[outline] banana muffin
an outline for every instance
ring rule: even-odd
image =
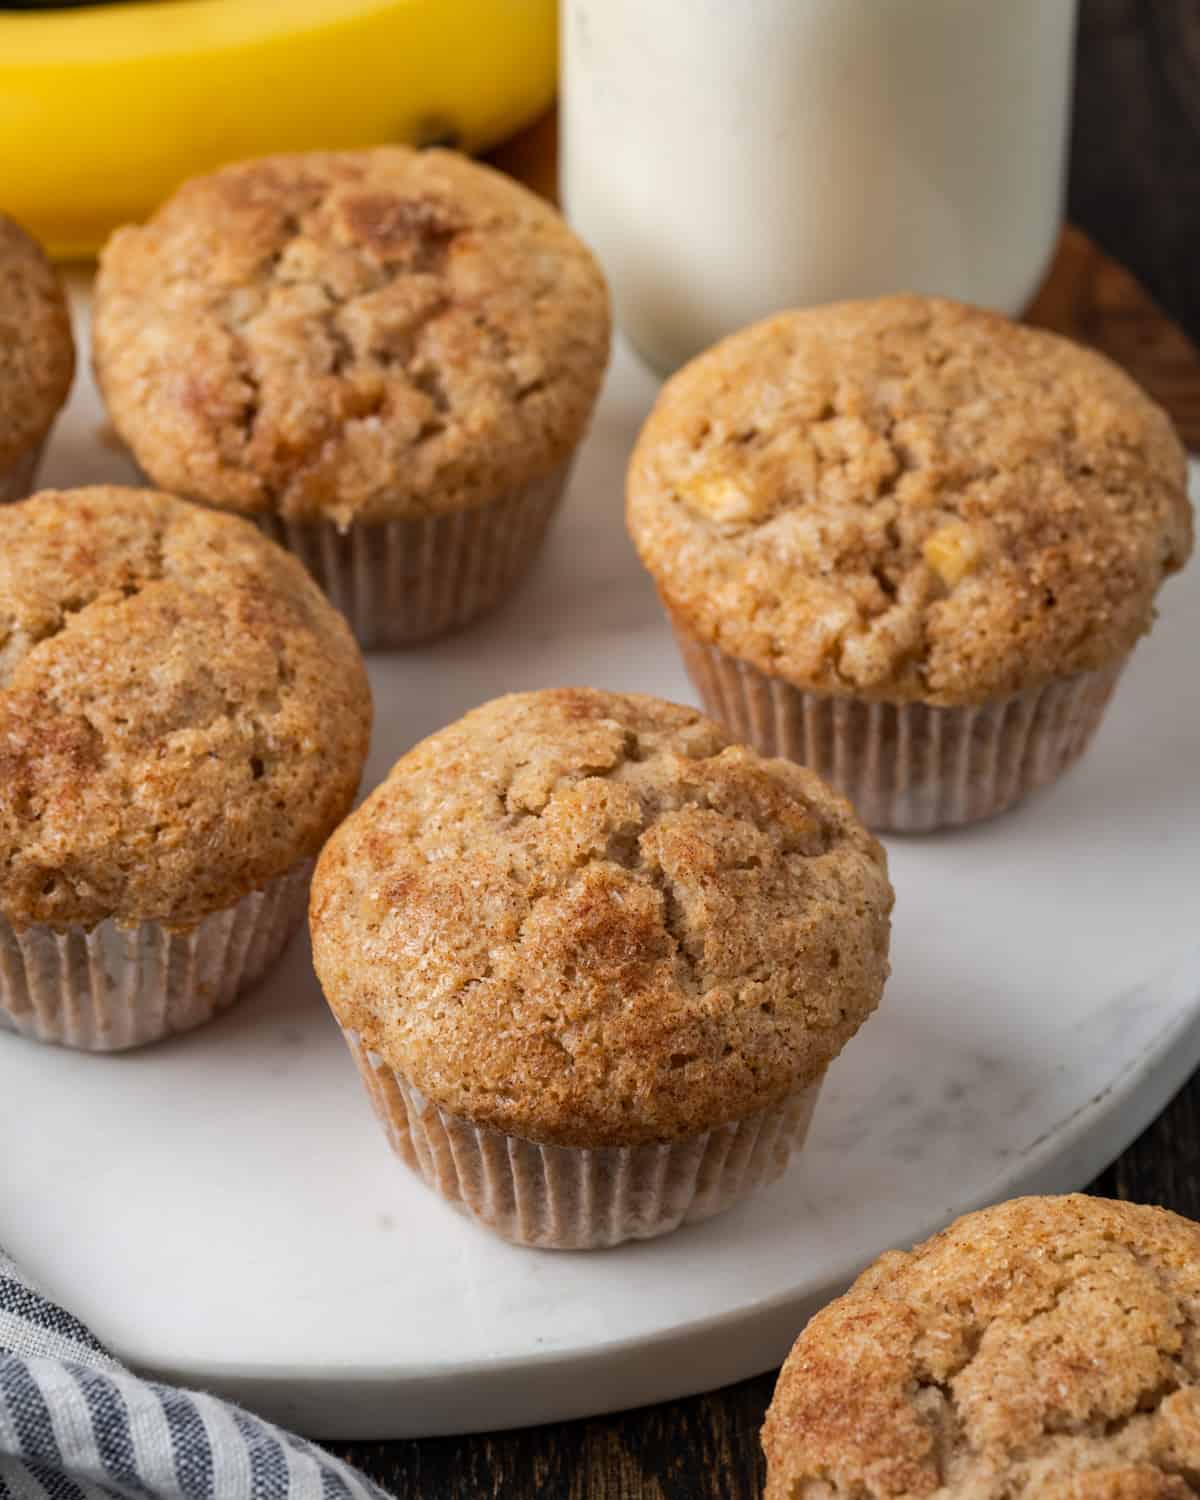
[[[741,331],[692,362],[666,385],[637,445],[628,478],[628,522],[639,553],[656,583],[693,679],[708,710],[764,752],[795,757],[830,779],[875,828],[918,831],[987,818],[1058,775],[1083,752],[1135,642],[1151,627],[1157,588],[1189,555],[1193,535],[1185,456],[1165,413],[1107,359],[1058,337],[952,301],[894,296],[790,312]]]
[[[462,625],[506,596],[533,561],[561,496],[573,452],[583,437],[606,365],[610,335],[607,293],[596,263],[553,208],[505,176],[451,152],[392,146],[247,161],[186,183],[144,226],[119,230],[103,252],[96,288],[93,341],[97,376],[114,424],[151,480],[176,494],[247,515],[299,554],[367,645],[400,645]]]
[[[934,1496],[950,1500],[1190,1500],[1200,1468],[1200,1225],[1161,1209],[1076,1195],[1062,1198],[1023,1198],[966,1217],[909,1253],[887,1253],[805,1328],[784,1365],[762,1433],[768,1468],[765,1500],[910,1500]]]
[[[350,631],[297,561],[244,521],[147,490],[100,487],[40,495],[0,509],[0,1025],[40,1039],[103,1052],[132,1046],[199,1025],[264,974],[304,916],[313,857],[351,805],[364,764],[372,712],[365,670]]]
[[[58,413],[68,397],[74,371],[75,355],[70,321],[62,285],[40,246],[16,223],[0,213],[0,502],[19,499],[32,488],[43,446]]]
[[[787,761],[764,761],[694,711],[650,698],[579,689],[516,694],[488,703],[415,747],[330,840],[317,865],[310,916],[316,969],[395,1151],[434,1188],[508,1240],[551,1248],[588,1248],[656,1235],[720,1211],[779,1174],[804,1137],[826,1069],[877,1004],[885,981],[892,895],[882,849],[816,775]]]

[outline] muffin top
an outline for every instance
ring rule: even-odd
[[[780,1101],[800,1082],[815,1080],[876,1005],[886,976],[891,893],[883,851],[836,795],[808,770],[731,746],[720,729],[695,711],[649,698],[579,689],[516,694],[488,703],[414,748],[325,847],[315,876],[311,916],[315,965],[337,1019],[436,1103],[474,1122],[538,1142],[582,1146],[626,1145],[686,1137]]]
[[[701,640],[809,690],[883,701],[966,705],[1006,696],[1119,660],[1149,627],[1159,582],[1186,561],[1193,539],[1185,456],[1165,414],[1107,359],[1061,338],[949,300],[896,296],[791,312],[750,327],[702,354],[667,383],[639,441],[628,476],[628,519],[634,541],[669,610]]]
[[[69,316],[61,283],[40,246],[12,220],[0,214],[0,466],[10,463],[43,441],[68,394],[74,371],[75,356]]]
[[[805,1328],[783,1368],[762,1435],[769,1469],[765,1500],[906,1500],[932,1496],[954,1500],[1190,1500],[1200,1465],[1200,1226],[1162,1209],[1078,1196],[1023,1199],[965,1217],[910,1253],[887,1253]]]
[[[235,901],[317,850],[353,800],[367,749],[371,712],[364,666],[348,628],[298,562],[246,522],[146,490],[99,487],[43,494],[0,509],[0,912],[14,924],[89,925],[108,917],[186,925]]]
[[[165,489],[245,512],[274,511],[294,519],[380,520],[457,510],[484,504],[547,476],[564,462],[584,432],[607,360],[610,318],[604,281],[592,257],[550,206],[502,175],[451,152],[391,147],[255,159],[188,182],[143,226],[118,230],[103,252],[96,288],[94,342],[97,372],[113,421],[145,471]]]

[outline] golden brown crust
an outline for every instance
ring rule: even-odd
[[[897,295],[788,313],[742,331],[692,362],[666,385],[639,441],[628,475],[628,520],[635,543],[669,610],[702,640],[808,690],[886,701],[956,705],[1004,698],[1051,680],[1113,664],[1149,629],[1159,582],[1187,559],[1193,539],[1185,456],[1165,414],[1110,362],[1068,341],[955,302]]]
[[[186,925],[232,903],[317,850],[352,803],[366,755],[371,709],[365,669],[347,626],[297,562],[246,522],[146,490],[98,487],[45,494],[0,509],[0,912],[12,923],[92,924],[105,918]]]
[[[816,1079],[878,1002],[886,974],[891,893],[883,851],[836,796],[809,771],[729,744],[721,729],[695,712],[650,698],[577,689],[512,695],[489,703],[417,746],[327,844],[314,881],[311,917],[316,969],[337,1018],[428,1096],[457,1115],[531,1140],[577,1146],[627,1145],[689,1136],[778,1102],[798,1083]]]
[[[1187,1500],[1200,1475],[1200,1225],[1160,1209],[1078,1196],[1024,1199],[965,1217],[908,1254],[887,1253],[847,1293],[815,1317],[797,1341],[779,1378],[762,1436],[769,1469],[765,1500],[906,1500],[935,1495],[946,1500]]]
[[[97,374],[115,425],[147,473],[166,490],[245,512],[275,511],[292,519],[385,520],[463,509],[495,501],[546,477],[568,457],[585,430],[608,356],[609,318],[604,280],[591,256],[552,208],[508,178],[453,153],[394,147],[260,159],[187,182],[144,226],[118,230],[103,253],[97,284],[93,334]]]
[[[40,246],[12,220],[0,214],[0,465],[9,464],[41,444],[68,395],[74,371],[75,356],[69,316],[62,285]]]

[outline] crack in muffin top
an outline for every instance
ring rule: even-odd
[[[628,520],[633,539],[670,612],[687,633],[808,690],[884,701],[965,704],[1000,698],[1118,661],[1151,625],[1155,593],[1165,575],[1183,566],[1193,541],[1185,455],[1164,412],[1107,359],[1064,339],[949,300],[898,296],[791,312],[743,330],[698,358],[668,382],[639,439],[628,477]]]
[[[498,500],[548,476],[566,460],[585,430],[607,361],[610,321],[604,280],[590,254],[549,205],[501,174],[448,151],[395,147],[255,159],[188,182],[143,226],[119,229],[104,250],[97,280],[93,334],[97,375],[115,425],[147,473],[165,490],[245,512],[274,511],[292,519],[383,520],[464,509]]]
[[[100,487],[48,493],[0,509],[0,912],[13,924],[90,925],[112,916],[130,924],[151,919],[183,927],[227,906],[315,853],[354,800],[367,749],[372,711],[364,665],[347,627],[298,562],[248,523],[147,490]]]
[[[75,356],[69,316],[62,286],[42,248],[16,223],[0,213],[0,464],[8,464],[43,441],[68,395],[74,372]]]
[[[886,1253],[841,1297],[814,1318],[797,1341],[780,1376],[763,1431],[768,1467],[766,1500],[1087,1500],[1190,1500],[1200,1485],[1200,1225],[1160,1209],[1078,1196],[1018,1199],[966,1217],[910,1253]]]
[[[316,970],[337,1019],[436,1103],[472,1122],[538,1142],[591,1147],[678,1139],[747,1116],[819,1076],[878,1003],[886,975],[891,893],[883,851],[844,803],[809,770],[738,747],[698,712],[646,697],[575,689],[509,695],[485,705],[415,747],[329,841],[314,879],[311,919]]]

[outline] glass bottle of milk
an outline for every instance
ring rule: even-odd
[[[1018,315],[1036,289],[1055,246],[1061,223],[1077,0],[562,0],[563,106],[562,192],[567,217],[600,256],[613,288],[618,319],[634,346],[660,371],[673,368],[721,336],[769,312],[804,304],[904,290],[944,294]]]

